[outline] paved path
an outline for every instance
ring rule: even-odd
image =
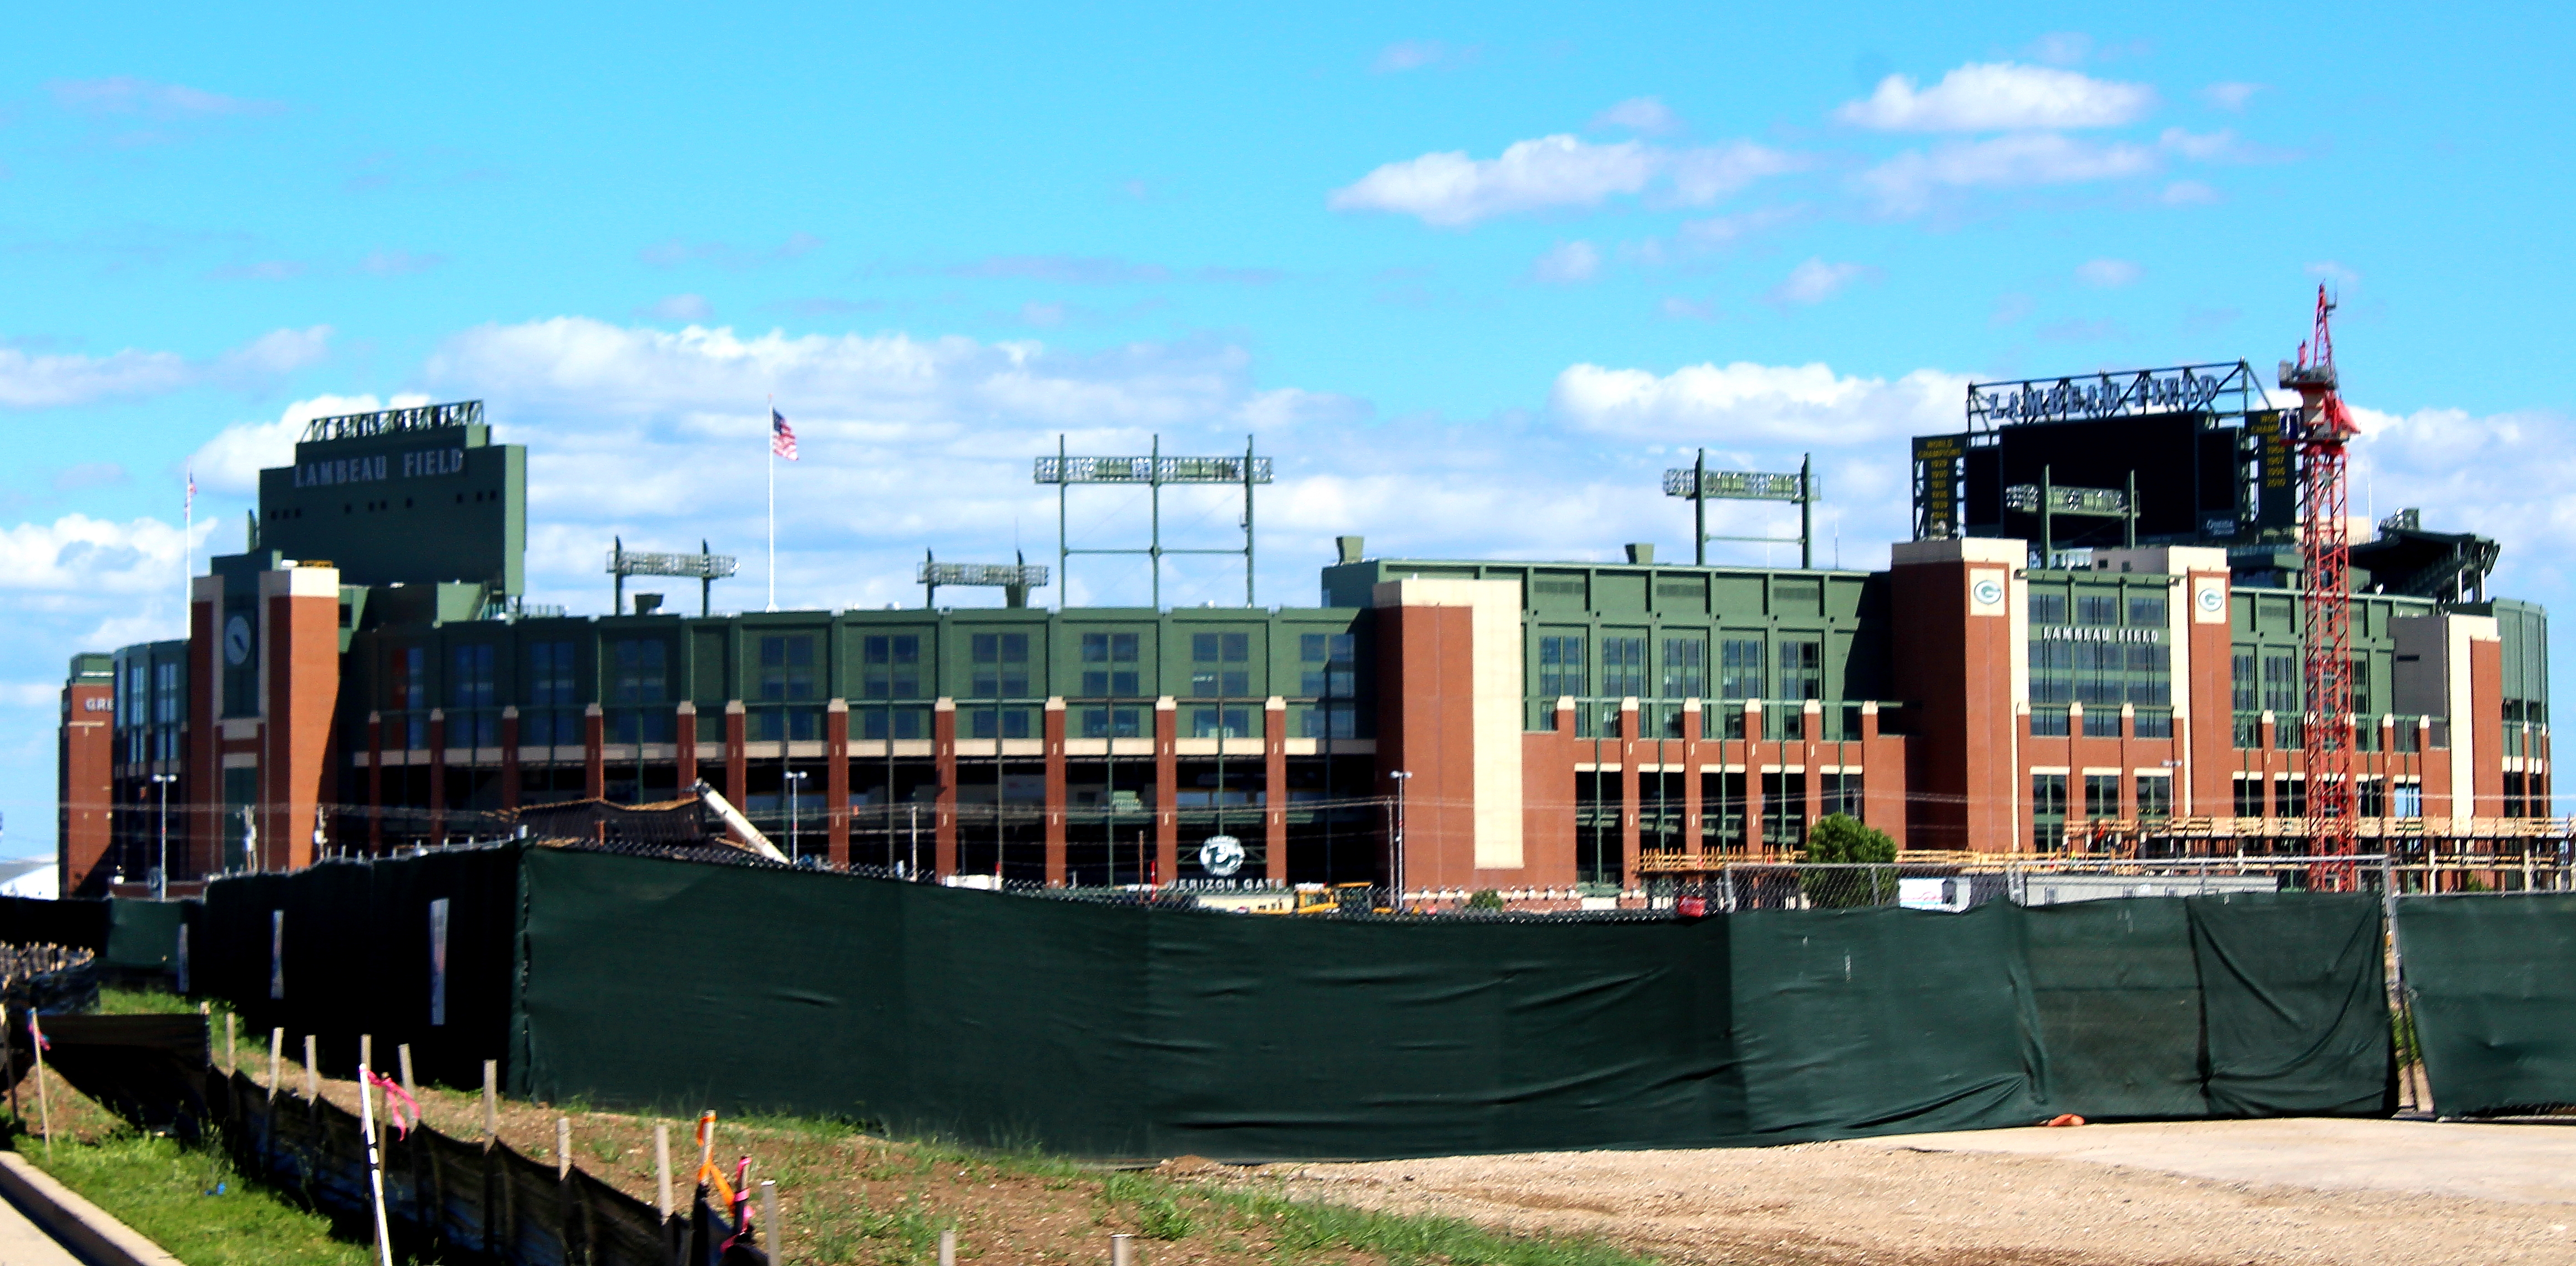
[[[81,1266],[79,1260],[30,1221],[14,1205],[0,1199],[0,1266]]]
[[[2323,1190],[2367,1190],[2525,1203],[2576,1204],[2576,1125],[2448,1123],[2349,1119],[2293,1119],[2092,1125],[2070,1128],[2030,1128],[1884,1137],[1858,1141],[1863,1145],[1912,1151],[2010,1154],[2124,1166],[2224,1181],[2284,1185]]]

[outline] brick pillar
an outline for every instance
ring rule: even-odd
[[[520,752],[521,718],[516,706],[505,706],[500,716],[500,734],[502,769],[500,788],[501,807],[505,810],[516,810],[523,800]]]
[[[67,899],[89,888],[89,895],[106,895],[113,869],[106,860],[113,850],[115,682],[113,676],[72,677],[62,689],[58,757],[58,892]]]
[[[1619,778],[1622,801],[1620,825],[1623,864],[1621,886],[1624,892],[1639,885],[1642,841],[1641,818],[1642,812],[1641,779],[1638,767],[1641,750],[1641,712],[1638,699],[1631,697],[1620,700],[1619,741],[1615,748],[1621,767]]]
[[[694,702],[683,700],[675,707],[675,768],[677,788],[682,795],[687,795],[699,776],[697,766],[697,717]]]
[[[943,697],[935,700],[933,719],[933,750],[937,782],[934,825],[935,841],[934,874],[943,878],[956,872],[958,845],[957,812],[958,771],[956,747],[956,706],[953,698]]]
[[[1174,697],[1164,696],[1157,699],[1155,707],[1155,755],[1156,769],[1155,804],[1156,838],[1152,881],[1158,885],[1169,885],[1176,875],[1178,848],[1177,797],[1177,706]]]
[[[1702,864],[1704,854],[1702,820],[1706,810],[1700,744],[1704,714],[1703,700],[1696,698],[1684,701],[1680,749],[1684,783],[1684,819],[1683,828],[1684,850],[1688,865],[1696,867]]]
[[[603,798],[605,793],[604,762],[604,711],[598,703],[592,703],[585,707],[583,719],[583,738],[585,773],[585,797],[594,799]]]
[[[845,699],[833,698],[828,702],[825,720],[826,757],[826,798],[828,821],[830,866],[845,871],[849,865],[851,828],[849,798],[849,710]]]
[[[1066,881],[1067,861],[1067,777],[1065,748],[1067,713],[1062,697],[1050,697],[1046,701],[1042,719],[1044,755],[1044,819],[1045,881],[1049,887],[1062,887]]]
[[[300,868],[311,864],[321,804],[337,799],[332,724],[337,705],[340,673],[338,571],[327,567],[295,567],[263,572],[258,579],[262,624],[260,643],[266,691],[258,751],[262,805],[259,837],[266,870]]]
[[[368,844],[370,853],[381,853],[383,849],[383,815],[382,772],[384,753],[382,739],[383,722],[380,711],[371,710],[368,717],[369,767],[367,777],[368,815]]]
[[[725,784],[724,792],[740,812],[747,792],[747,768],[746,743],[747,715],[741,700],[729,700],[725,706],[723,741],[723,756]]]
[[[1263,800],[1265,811],[1265,877],[1271,884],[1284,887],[1287,883],[1288,870],[1287,815],[1290,798],[1288,786],[1285,744],[1288,737],[1288,713],[1284,697],[1272,696],[1265,701],[1265,787]]]
[[[1759,858],[1767,849],[1763,830],[1764,794],[1762,766],[1766,755],[1762,739],[1764,721],[1763,702],[1757,699],[1743,701],[1745,738],[1742,742],[1745,793],[1743,807],[1746,855]]]
[[[1810,827],[1821,815],[1821,702],[1809,699],[1803,705],[1801,723],[1801,747],[1799,762],[1806,771],[1802,779],[1805,798],[1802,810],[1805,823]]]
[[[428,725],[428,739],[430,750],[428,841],[433,844],[443,842],[446,810],[445,791],[445,723],[443,710],[433,708],[430,714]]]

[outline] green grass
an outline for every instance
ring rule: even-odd
[[[55,1142],[50,1154],[37,1140],[22,1136],[14,1142],[22,1156],[125,1224],[193,1266],[227,1266],[269,1263],[284,1266],[362,1266],[373,1257],[366,1242],[335,1238],[333,1220],[300,1208],[265,1186],[245,1182],[219,1151],[184,1147],[169,1138],[123,1132],[94,1145]]]

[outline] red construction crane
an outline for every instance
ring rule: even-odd
[[[2312,340],[2301,347],[2298,363],[2281,362],[2280,386],[2297,391],[2303,404],[2296,432],[2301,468],[2300,545],[2307,589],[2303,627],[2305,715],[2300,717],[2307,829],[2312,855],[2348,859],[2357,852],[2350,608],[2347,443],[2358,431],[2339,391],[2328,319],[2335,306],[2322,283],[2318,291]],[[2358,885],[2353,861],[2320,862],[2311,872],[2311,888],[2347,892]]]

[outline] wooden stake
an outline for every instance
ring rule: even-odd
[[[669,1141],[669,1126],[667,1122],[658,1122],[654,1129],[658,1192],[658,1210],[665,1223],[671,1218],[673,1211],[673,1181],[670,1164]]]
[[[361,1034],[357,1081],[363,1101],[362,1117],[371,1113],[376,1102],[374,1090],[367,1075],[372,1069],[372,1034]]]
[[[1133,1266],[1133,1242],[1135,1237],[1131,1234],[1112,1234],[1112,1266]]]
[[[762,1209],[759,1241],[771,1262],[780,1261],[784,1241],[777,1215],[777,1190],[774,1180],[763,1179],[760,1184]]]
[[[418,1093],[414,1077],[411,1050],[408,1044],[400,1044],[398,1048],[398,1056],[400,1081],[405,1093],[417,1104],[418,1100]]]
[[[483,1090],[484,1130],[487,1146],[498,1141],[497,1094],[497,1061],[487,1059],[483,1064]]]
[[[273,1029],[269,1053],[268,1098],[273,1102],[281,1086],[281,1055],[284,1045],[284,1030],[282,1026]]]
[[[938,1266],[955,1266],[956,1248],[956,1230],[951,1227],[941,1230],[938,1242]]]
[[[304,1056],[305,1096],[310,1104],[319,1101],[317,1046],[317,1037],[308,1033],[304,1038]]]
[[[45,1080],[44,1044],[41,1038],[40,1025],[35,1014],[31,1009],[30,1019],[33,1066],[40,1108],[40,1129],[47,1156],[50,1160],[50,1126],[49,1097]]]
[[[558,1162],[557,1166],[559,1182],[568,1180],[572,1163],[570,1154],[571,1140],[571,1127],[568,1117],[559,1116],[556,1125],[556,1147]]]

